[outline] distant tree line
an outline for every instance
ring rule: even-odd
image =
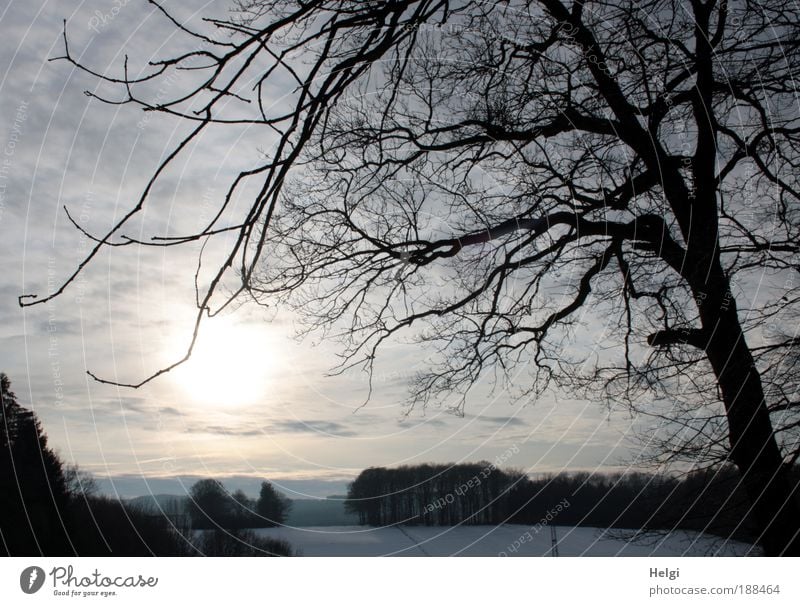
[[[511,523],[536,524],[560,501],[567,499],[570,506],[559,513],[558,518],[552,522],[559,525],[660,531],[679,529],[700,531],[725,537],[743,540],[755,540],[753,523],[750,517],[750,502],[742,487],[739,473],[734,466],[721,466],[690,472],[679,477],[634,472],[618,473],[581,473],[561,474],[534,479],[524,478],[509,491],[507,521]]]
[[[486,461],[469,464],[426,464],[394,468],[374,467],[364,470],[349,486],[345,506],[347,510],[358,515],[360,523],[378,526],[401,523],[419,525],[496,524],[506,521],[508,510],[507,502],[510,489],[521,477],[521,473],[501,470]]]
[[[743,540],[755,540],[749,500],[742,488],[738,472],[734,466],[724,466],[696,471],[677,477],[657,474],[631,473],[590,474],[586,473],[561,474],[532,479],[519,471],[498,469],[488,462],[474,464],[420,465],[393,468],[375,467],[364,470],[349,486],[346,510],[358,515],[360,523],[376,526],[395,524],[422,525],[493,524],[507,523],[533,525],[545,519],[559,525],[650,530],[690,529]],[[796,468],[793,482],[797,484],[799,475]],[[559,513],[554,520],[552,513],[556,508]]]
[[[47,443],[47,438],[35,413],[19,404],[7,376],[0,372],[0,555],[15,556],[246,556],[291,555],[291,547],[286,542],[257,536],[253,533],[234,529],[198,533],[172,517],[96,494],[96,486],[91,477],[76,466],[65,465]],[[273,510],[265,509],[260,519],[281,519]]]

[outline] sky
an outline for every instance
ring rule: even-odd
[[[631,439],[638,420],[624,409],[553,393],[534,402],[512,403],[505,393],[480,383],[467,400],[463,417],[452,414],[445,405],[409,411],[405,405],[407,380],[423,359],[411,345],[389,345],[379,360],[372,397],[365,405],[367,378],[359,373],[330,377],[338,346],[317,336],[297,340],[297,320],[289,311],[246,304],[205,324],[192,360],[137,390],[96,383],[85,371],[119,382],[135,382],[181,357],[190,337],[195,313],[193,282],[197,249],[106,248],[62,295],[45,305],[21,308],[16,299],[23,294],[45,295],[62,284],[90,249],[91,241],[69,222],[64,207],[89,233],[100,234],[131,207],[157,162],[174,147],[185,127],[128,106],[108,106],[84,94],[84,89],[104,93],[92,78],[64,61],[48,60],[63,54],[62,22],[66,19],[71,51],[98,70],[121,74],[125,53],[141,63],[172,43],[173,26],[143,0],[27,2],[9,2],[0,11],[0,254],[0,370],[8,374],[20,403],[37,411],[51,444],[63,458],[98,477],[102,490],[123,496],[178,492],[198,477],[215,477],[254,495],[261,479],[269,479],[293,497],[339,495],[362,468],[424,462],[494,461],[534,474],[574,470],[618,470],[636,459],[638,446]],[[193,226],[220,197],[226,176],[214,171],[222,150],[234,168],[240,146],[251,144],[240,132],[206,138],[192,152],[192,162],[164,179],[136,227],[142,234]],[[221,3],[181,2],[182,15],[219,13]]]

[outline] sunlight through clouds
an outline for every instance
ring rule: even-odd
[[[220,407],[245,406],[260,403],[270,388],[280,378],[284,370],[280,353],[271,338],[268,327],[240,324],[229,318],[216,318],[206,322],[200,334],[191,358],[174,372],[171,379],[179,390],[187,396],[186,403],[191,405]]]

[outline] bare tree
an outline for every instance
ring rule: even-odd
[[[533,397],[551,385],[624,399],[636,406],[681,397],[717,421],[713,443],[738,466],[758,521],[759,540],[768,554],[800,554],[800,510],[785,467],[797,457],[797,444],[776,436],[777,414],[797,407],[797,391],[784,390],[777,362],[795,339],[772,339],[765,327],[798,304],[788,293],[799,269],[798,172],[800,133],[794,85],[798,73],[800,13],[793,2],[643,0],[636,2],[538,0],[489,3],[418,0],[372,1],[239,1],[234,18],[194,23],[163,13],[196,47],[136,71],[128,66],[118,75],[101,74],[77,59],[65,41],[64,59],[120,90],[121,96],[101,100],[138,106],[196,125],[154,174],[128,215],[111,227],[64,286],[41,299],[20,298],[27,306],[57,297],[104,245],[171,246],[235,234],[228,256],[207,284],[198,285],[198,324],[243,295],[293,304],[310,326],[343,339],[342,370],[360,366],[370,372],[380,346],[402,332],[425,326],[418,338],[433,352],[428,370],[412,384],[415,403],[464,393],[491,367],[519,397]],[[213,218],[197,233],[159,235],[146,242],[124,233],[127,222],[144,207],[159,176],[207,130],[255,128],[275,145],[232,181]],[[167,99],[153,96],[153,84],[184,68],[200,75]],[[244,192],[255,192],[245,214],[235,214],[231,201]],[[588,353],[573,342],[582,331],[604,346]],[[239,288],[223,294],[219,285],[233,272]],[[289,95],[276,103],[276,89]]]

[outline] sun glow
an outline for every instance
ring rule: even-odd
[[[197,342],[190,359],[174,371],[174,377],[178,386],[194,403],[214,407],[228,407],[243,406],[256,403],[264,399],[267,390],[280,374],[276,345],[268,338],[264,329],[257,325],[237,324],[226,318],[210,320],[201,326]]]

